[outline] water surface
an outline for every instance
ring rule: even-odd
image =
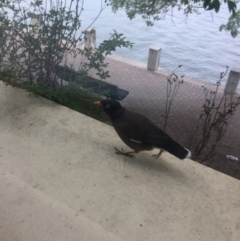
[[[124,34],[128,40],[134,43],[133,49],[118,49],[117,52],[121,56],[147,63],[148,52],[149,46],[157,46],[162,48],[161,54],[160,67],[164,68],[171,71],[179,65],[183,65],[180,72],[192,77],[209,82],[215,83],[219,76],[219,73],[225,70],[225,66],[234,67],[240,67],[240,37],[232,38],[229,32],[219,32],[219,26],[227,21],[229,15],[227,7],[217,14],[206,11],[200,15],[192,14],[186,20],[182,12],[174,11],[173,15],[169,14],[165,19],[157,22],[151,27],[146,26],[145,22],[140,16],[132,20],[128,19],[124,10],[120,10],[115,14],[111,11],[111,7],[107,7],[102,13],[93,26],[97,31],[97,44],[108,38],[113,29],[120,33]],[[83,28],[87,27],[96,17],[100,8],[101,0],[85,0],[84,9],[82,16],[83,22]]]

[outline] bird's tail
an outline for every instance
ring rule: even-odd
[[[189,150],[186,148],[185,148],[188,152],[187,156],[186,157],[186,158],[191,159],[191,155],[192,155],[190,150]]]
[[[172,144],[167,147],[169,148],[164,149],[173,155],[179,158],[180,159],[191,158],[191,153],[188,149],[183,147],[179,144],[177,142],[173,141],[173,143],[170,143]]]

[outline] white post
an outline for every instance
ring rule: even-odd
[[[42,27],[42,15],[38,13],[33,15],[35,16],[31,18],[30,26],[31,25],[34,27],[28,28],[33,31],[35,39],[36,38],[37,38],[39,34],[38,29],[39,31]]]
[[[85,47],[88,48],[92,47],[94,50],[96,47],[96,30],[92,28],[90,28],[86,30],[85,33]]]
[[[229,74],[227,82],[225,86],[224,92],[225,94],[234,95],[236,90],[239,83],[240,77],[240,68],[235,68],[231,69]]]
[[[160,56],[161,48],[153,46],[154,47],[150,47],[149,49],[148,62],[147,69],[152,71],[156,71],[158,69],[160,60]]]
[[[31,20],[31,25],[35,25],[39,27],[40,27],[42,22],[42,18],[41,14],[34,14],[34,16]]]

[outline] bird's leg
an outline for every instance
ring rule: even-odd
[[[121,151],[116,148],[115,149],[116,152],[115,153],[120,155],[124,155],[130,157],[136,157],[132,154],[137,153],[134,151],[124,152],[123,149]]]
[[[155,159],[159,158],[164,151],[165,150],[160,149],[159,153],[151,156],[153,157],[157,158]]]

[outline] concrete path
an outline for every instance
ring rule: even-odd
[[[184,241],[188,240],[197,241],[201,240],[214,241],[238,241],[240,237],[240,181],[189,160],[181,161],[165,153],[157,160],[151,158],[152,151],[141,153],[134,159],[115,155],[113,147],[126,148],[116,134],[112,127],[44,99],[29,94],[22,90],[6,87],[0,82],[0,188],[0,241],[7,241],[98,241],[102,240],[147,241],[165,240]]]

